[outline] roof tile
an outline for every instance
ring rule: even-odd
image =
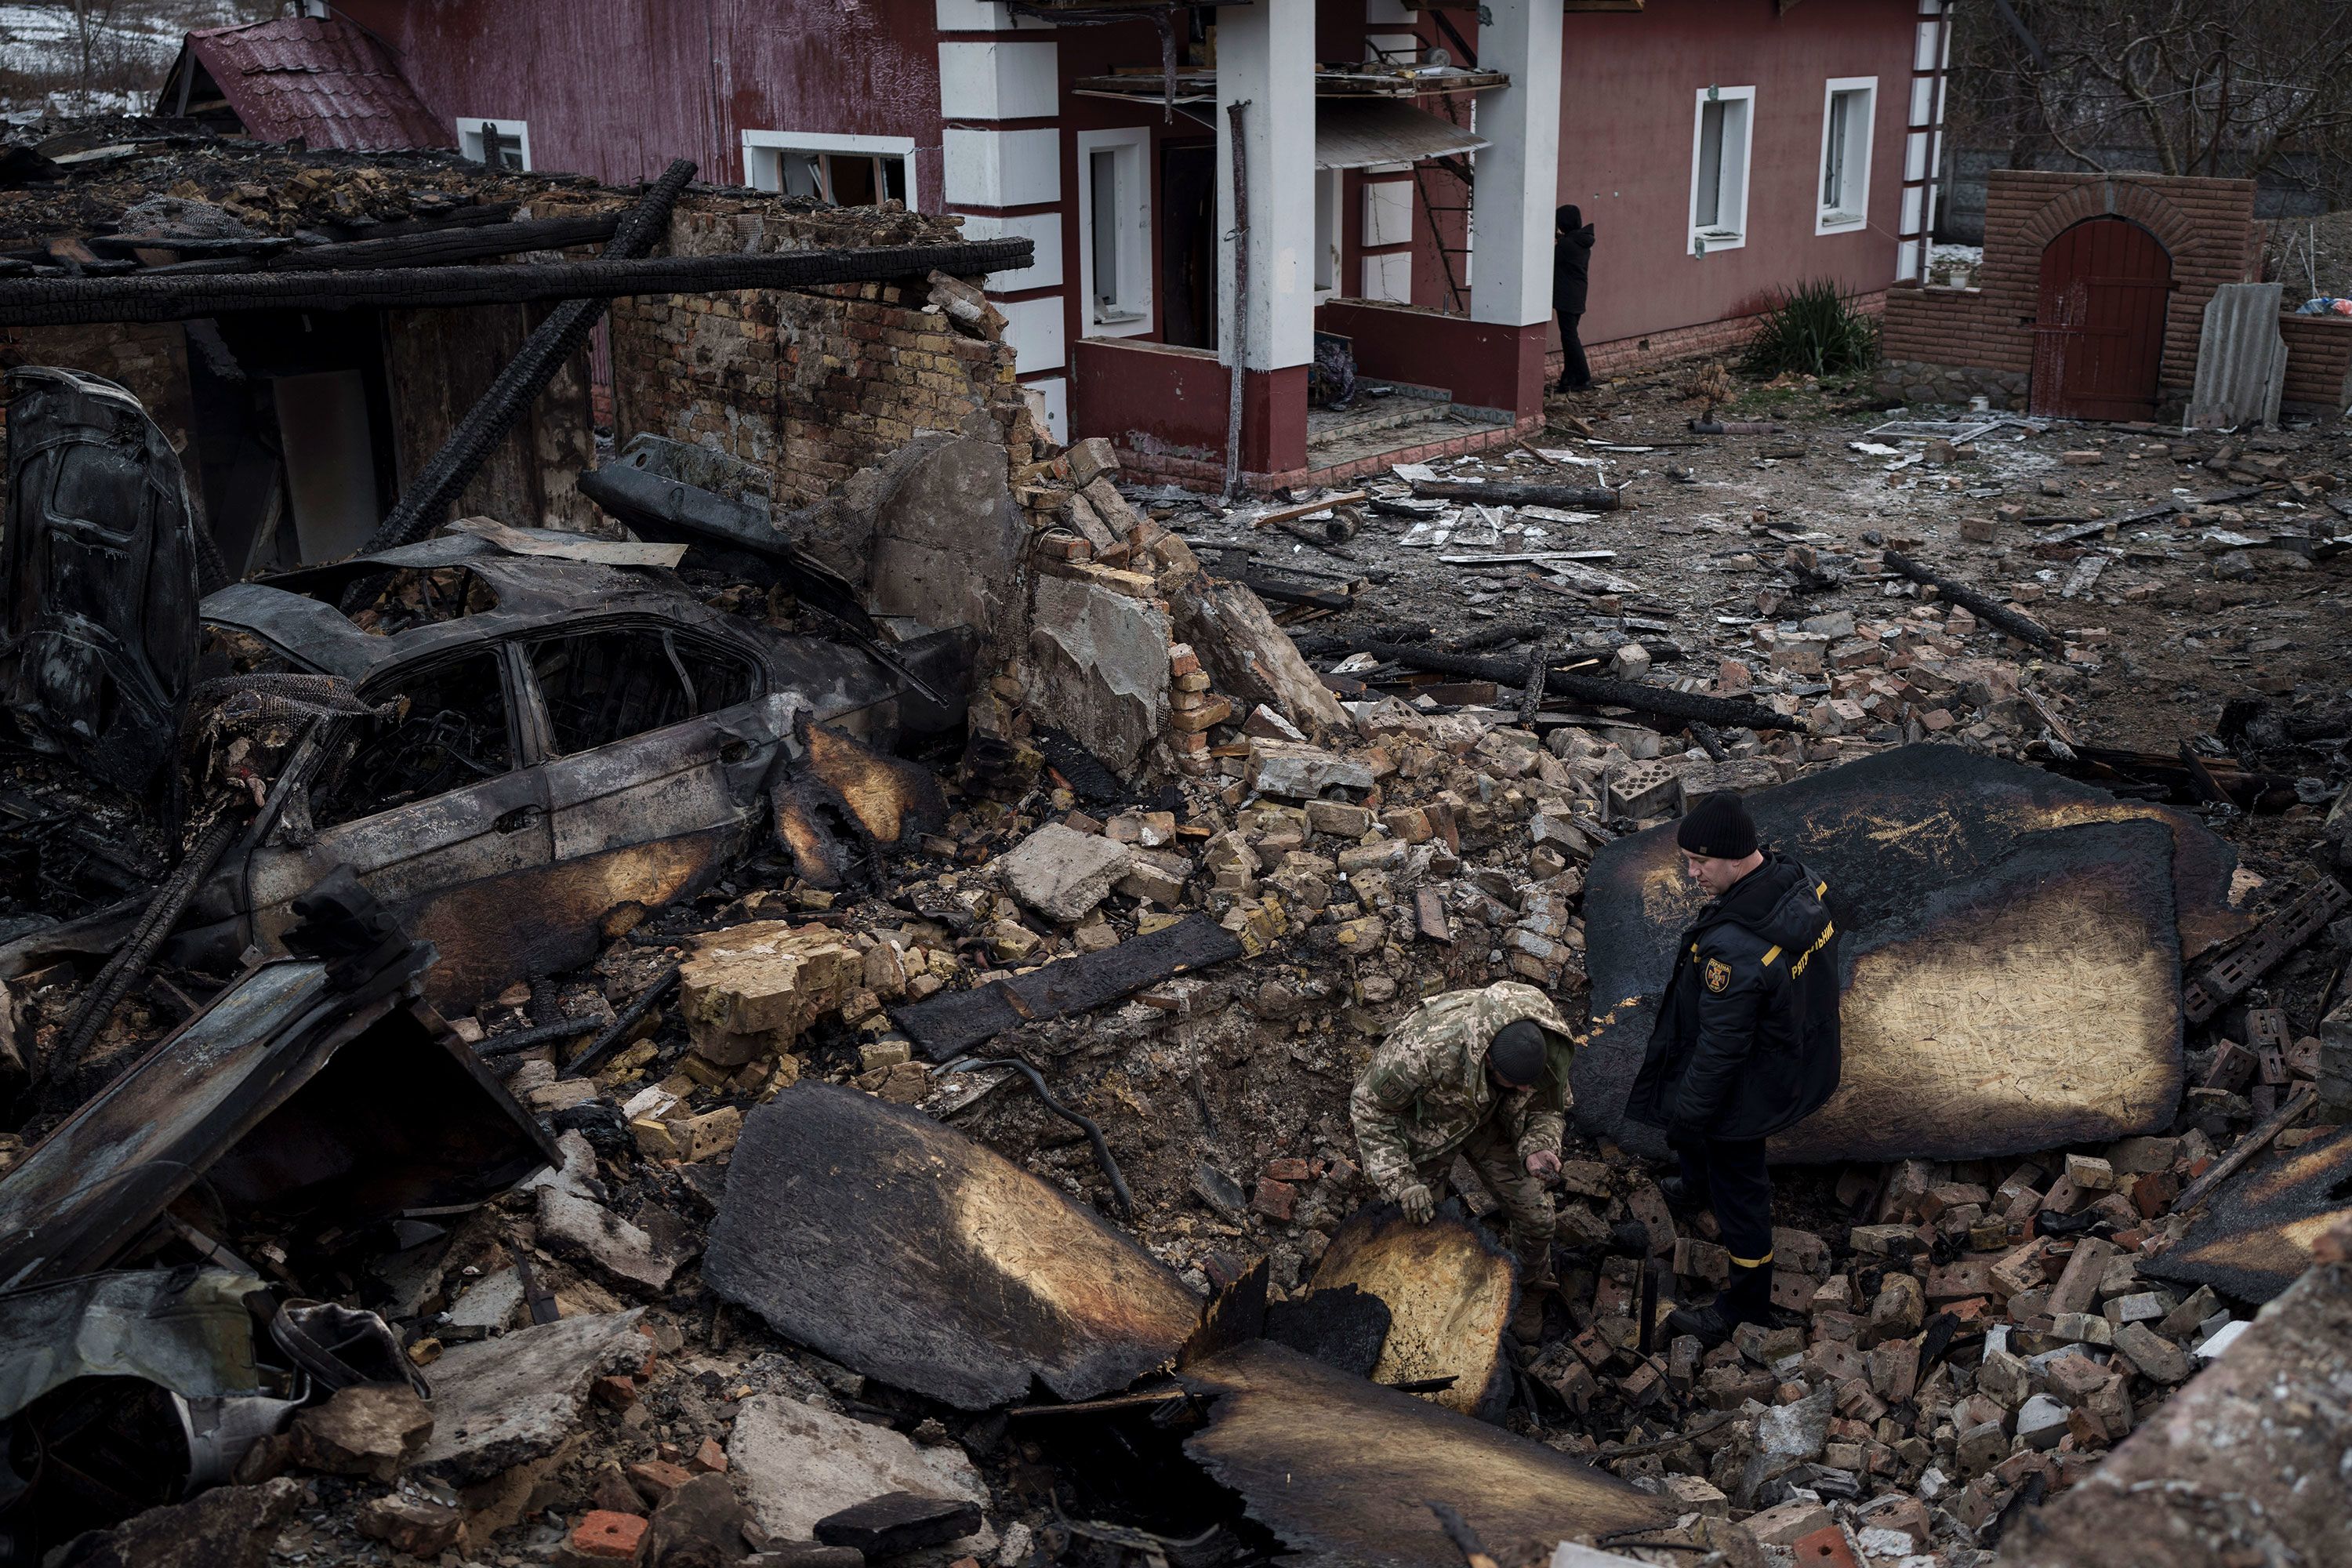
[[[384,47],[371,35],[341,18],[303,17],[191,32],[186,45],[211,75],[250,134],[275,142],[302,138],[310,144],[365,152],[450,146],[454,135],[428,110]]]

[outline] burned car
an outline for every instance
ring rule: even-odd
[[[597,539],[472,519],[417,543],[216,590],[169,637],[115,647],[153,687],[224,695],[268,709],[276,680],[307,697],[331,692],[247,781],[258,798],[179,920],[166,958],[213,973],[230,972],[247,946],[277,947],[295,898],[343,864],[415,934],[441,951],[427,987],[436,1002],[469,1006],[512,981],[583,963],[603,942],[603,917],[621,905],[656,906],[704,890],[732,861],[774,837],[802,877],[828,887],[868,874],[875,852],[940,810],[930,772],[887,754],[900,741],[956,728],[965,667],[969,634],[952,628],[884,650],[793,634],[704,603],[671,571],[687,547]],[[47,955],[110,951],[142,913],[135,900],[0,950],[0,973],[19,973]],[[80,713],[57,703],[12,714],[27,737],[76,760],[77,722],[110,732],[95,700]],[[21,447],[48,440],[44,423],[85,418],[88,405],[33,398],[37,374],[16,384],[11,433]],[[59,527],[60,489],[26,486],[10,490],[8,536]],[[109,525],[161,555],[152,534],[190,529],[185,509],[148,510]],[[131,590],[90,566],[77,580],[85,598],[111,603]],[[177,468],[161,439],[139,449],[152,469]],[[25,580],[22,554],[16,595],[47,592],[56,578]],[[135,791],[149,783],[119,769],[110,782]],[[220,784],[182,776],[184,797]],[[142,717],[175,733],[177,715]],[[120,424],[122,399],[96,405]]]

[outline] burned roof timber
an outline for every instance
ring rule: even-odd
[[[965,277],[1027,267],[1033,259],[1034,243],[1024,237],[960,243],[719,256],[579,260],[529,267],[503,264],[383,268],[345,272],[259,272],[189,276],[0,279],[0,326],[26,327],[194,320],[244,310],[275,309],[318,310],[463,306],[761,289],[790,289],[925,276],[935,270]]]

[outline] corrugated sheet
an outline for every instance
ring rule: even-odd
[[[340,18],[285,18],[245,26],[203,30],[188,34],[187,47],[215,80],[250,133],[275,142],[302,137],[310,145],[366,152],[453,146],[454,132],[431,115],[386,48],[370,34]]]
[[[2274,282],[2230,284],[2218,288],[2205,309],[2193,389],[2185,421],[2187,428],[2233,428],[2245,424],[2276,425],[2283,394],[2288,353],[2279,325],[2284,284]]]
[[[1395,100],[1320,100],[1316,104],[1316,164],[1320,169],[1343,169],[1402,163],[1467,153],[1487,145],[1480,136],[1444,119]]]

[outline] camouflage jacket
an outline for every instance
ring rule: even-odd
[[[1417,1180],[1415,1169],[1451,1154],[1491,1118],[1500,1118],[1521,1158],[1560,1146],[1570,1096],[1568,1079],[1572,1047],[1568,1026],[1545,993],[1518,982],[1502,982],[1478,989],[1457,990],[1425,1001],[1404,1018],[1380,1046],[1350,1096],[1350,1112],[1360,1142],[1364,1173],[1383,1195],[1392,1198]],[[1501,1091],[1490,1082],[1484,1065],[1487,1042],[1506,1024],[1532,1019],[1546,1030],[1550,1048],[1544,1079],[1528,1090]]]

